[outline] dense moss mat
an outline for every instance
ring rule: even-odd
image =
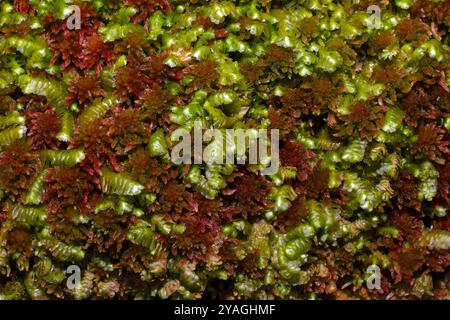
[[[449,44],[450,0],[401,0],[197,1],[139,0],[109,1],[13,0],[0,3],[0,299],[198,299],[202,298],[241,299],[386,299],[449,299],[450,221],[448,216],[450,173],[449,167],[450,93]],[[280,130],[280,169],[273,175],[260,174],[270,164],[270,155],[256,164],[174,164],[170,157],[181,131],[193,132],[198,122],[206,129],[272,129]],[[218,138],[204,143],[204,147],[217,147]]]

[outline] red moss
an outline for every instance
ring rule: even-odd
[[[266,199],[270,193],[273,185],[265,177],[257,175],[248,171],[244,170],[243,171],[234,173],[232,177],[229,178],[229,189],[226,190],[226,195],[223,197],[228,201],[226,207],[234,208],[232,215],[236,215],[238,214],[246,218],[262,214],[271,204]],[[224,210],[224,213],[230,214],[230,211]]]
[[[420,18],[423,20],[428,20],[429,22],[433,22],[439,24],[445,24],[446,26],[450,26],[450,1],[448,0],[438,3],[431,2],[426,0],[420,0],[415,2],[411,9],[411,16]]]
[[[83,70],[87,70],[95,68],[97,75],[105,65],[114,60],[114,56],[112,50],[112,45],[108,43],[103,42],[99,34],[95,33],[88,37],[84,43],[83,47],[82,60],[80,67]]]
[[[116,71],[115,77],[115,81],[116,95],[127,99],[127,95],[131,95],[133,99],[132,101],[142,98],[143,93],[155,83],[155,80],[150,77],[140,65],[135,62],[130,62],[127,66],[120,68]]]
[[[432,227],[432,229],[437,230],[445,230],[450,231],[450,214],[449,216],[448,214],[443,217],[436,217],[433,222]]]
[[[168,0],[124,0],[124,5],[133,7],[138,9],[138,13],[132,17],[132,23],[140,23],[144,21],[149,18],[149,17],[154,11],[158,9],[172,11],[172,6]]]
[[[397,24],[395,31],[397,36],[401,42],[410,42],[416,40],[421,37],[426,39],[427,37],[425,33],[427,30],[427,25],[416,19],[411,19],[407,18],[402,20]]]
[[[41,167],[38,154],[31,151],[30,145],[26,142],[21,140],[10,146],[0,153],[0,182],[1,188],[19,201],[19,196],[24,195],[29,188],[34,178],[38,173]]]
[[[270,129],[278,129],[280,134],[280,139],[283,140],[287,139],[290,135],[299,131],[300,118],[301,114],[299,111],[292,110],[291,112],[283,108],[277,109],[272,106],[270,106],[268,110],[268,118],[270,122]]]
[[[16,264],[22,266],[28,266],[29,260],[33,253],[33,234],[28,229],[20,227],[15,227],[6,234],[6,242],[4,242],[4,246],[9,252],[13,252],[15,256]]]
[[[174,97],[167,91],[157,84],[152,87],[147,89],[137,103],[143,107],[143,116],[149,118],[153,120],[158,120],[159,116],[164,112],[168,111],[174,100]]]
[[[292,228],[299,225],[303,219],[307,218],[308,212],[306,205],[305,198],[303,197],[297,197],[292,203],[290,208],[286,211],[279,213],[276,220],[275,224],[283,231],[288,231]]]
[[[264,277],[264,270],[261,270],[258,265],[258,258],[260,257],[260,253],[258,249],[257,248],[253,248],[247,250],[245,258],[241,261],[240,262],[240,270],[244,271],[247,274],[253,279],[260,279]]]
[[[125,109],[118,107],[114,107],[110,114],[103,118],[94,121],[79,129],[72,143],[73,147],[83,147],[86,154],[86,159],[82,165],[86,166],[86,170],[92,174],[99,171],[101,166],[106,163],[116,171],[123,171],[122,165],[117,161],[118,157],[129,154],[133,150],[139,145],[147,143],[151,133],[151,124],[142,121],[140,109]]]
[[[449,198],[450,192],[450,166],[446,165],[442,165],[444,166],[438,166],[437,168],[439,172],[438,183],[438,190],[437,199],[441,199],[444,204],[446,204],[450,203],[450,196]]]
[[[112,54],[111,45],[102,42],[97,32],[102,23],[99,19],[99,15],[91,8],[89,4],[83,2],[77,4],[82,12],[80,29],[73,30],[69,30],[65,20],[61,21],[50,15],[44,19],[44,26],[47,31],[45,37],[50,47],[55,53],[51,62],[54,64],[62,60],[61,68],[63,70],[72,65],[85,72],[96,64],[97,72],[104,64],[112,59]]]
[[[202,89],[210,90],[212,85],[216,83],[218,78],[218,74],[216,70],[216,62],[209,60],[205,60],[190,66],[184,69],[184,72],[193,76],[194,78],[187,89],[187,93],[193,92]]]
[[[228,35],[228,31],[224,28],[219,29],[215,30],[215,38],[218,39],[222,39],[227,37]]]
[[[394,191],[393,197],[395,200],[395,204],[399,209],[406,208],[413,208],[417,211],[421,211],[421,203],[418,199],[418,181],[407,171],[401,171],[397,180],[392,182],[391,186]]]
[[[65,101],[66,106],[68,106],[75,101],[81,105],[87,105],[93,102],[95,98],[102,97],[106,95],[105,91],[100,87],[100,82],[96,76],[92,75],[93,76],[79,76],[74,80],[69,83],[68,92],[66,96]]]
[[[220,222],[218,218],[213,216],[201,215],[195,212],[191,212],[180,217],[179,221],[185,225],[186,230],[181,236],[175,236],[176,240],[174,244],[175,248],[181,249],[191,253],[201,260],[203,260],[204,255],[208,253],[208,252],[213,253],[221,241]]]
[[[174,181],[170,181],[167,185],[162,191],[160,200],[158,200],[162,203],[175,203],[183,199],[183,197],[185,190],[185,186]]]
[[[357,135],[362,138],[371,141],[378,133],[384,121],[384,114],[388,109],[385,105],[381,105],[373,101],[360,101],[351,106],[350,114],[338,117],[343,123],[337,127],[341,129],[334,135],[339,137],[344,136],[352,136]]]
[[[405,121],[408,125],[416,127],[419,121],[423,119],[430,120],[434,120],[441,116],[442,113],[436,101],[441,99],[445,99],[447,96],[437,94],[433,97],[428,93],[430,92],[429,88],[424,88],[423,85],[416,85],[411,91],[400,100],[400,105],[402,109],[405,113]]]
[[[52,64],[55,64],[60,57],[63,61],[61,67],[64,70],[72,63],[77,66],[81,64],[80,60],[81,60],[78,56],[79,52],[83,50],[82,49],[77,36],[75,33],[73,33],[59,39],[49,40],[49,45],[51,49],[55,52],[55,54],[52,59]]]
[[[14,6],[16,11],[22,14],[27,14],[30,8],[29,1],[30,0],[14,0]]]
[[[427,262],[426,262],[432,272],[445,272],[450,266],[450,253],[444,254],[446,253],[440,254],[435,253],[429,257],[428,256]]]
[[[268,71],[272,78],[276,78],[281,77],[282,74],[288,71],[293,69],[295,65],[295,56],[292,50],[272,44],[268,48],[265,56],[253,64],[248,64],[243,66],[245,67],[240,69],[244,71],[244,75],[250,79],[256,79],[266,72],[263,71]],[[263,79],[266,80],[271,80],[269,79]]]
[[[150,250],[141,246],[133,246],[126,249],[120,256],[120,261],[119,265],[121,268],[125,268],[137,274],[141,273],[143,269],[144,270],[149,270],[155,267],[156,264],[163,266],[167,264],[166,257],[158,257],[155,263],[155,256],[151,254]]]
[[[391,252],[390,255],[393,260],[394,264],[394,270],[398,273],[396,278],[397,282],[401,281],[402,279],[409,280],[413,278],[414,273],[422,267],[425,262],[425,252],[420,248],[411,247],[413,248],[405,249],[398,253]]]
[[[55,212],[49,212],[47,219],[49,223],[49,228],[52,234],[57,238],[62,239],[67,242],[80,241],[86,241],[86,235],[87,231],[85,226],[72,222],[79,217],[80,213],[77,209],[73,208],[66,208],[68,209],[59,210]]]
[[[390,217],[389,224],[393,226],[399,230],[401,235],[405,239],[416,240],[421,234],[424,228],[423,222],[417,217],[410,214],[406,211],[397,211]]]
[[[45,189],[42,198],[44,201],[48,203],[48,209],[50,213],[55,213],[63,209],[70,207],[76,207],[82,212],[90,212],[94,203],[95,195],[93,194],[99,185],[99,180],[96,181],[84,171],[77,167],[72,168],[51,168],[47,170],[47,174],[44,178],[45,184]]]
[[[223,219],[222,213],[222,209],[224,209],[220,200],[214,199],[207,199],[203,196],[197,192],[193,194],[193,199],[191,203],[195,203],[194,209],[198,211],[200,215],[211,216],[217,217]]]
[[[135,217],[128,215],[123,215],[121,216],[111,212],[102,212],[102,215],[92,215],[92,227],[83,231],[87,240],[87,245],[94,245],[96,249],[99,253],[107,252],[111,257],[120,258],[120,256],[126,255],[126,251],[122,251],[126,238],[126,229],[122,228],[124,224],[132,224]]]
[[[260,69],[255,67],[253,64],[249,63],[240,63],[239,66],[240,72],[245,78],[251,82],[251,83],[256,84],[262,76],[264,72]]]
[[[219,210],[219,206],[215,201],[206,199],[201,195],[197,193],[191,193],[187,191],[184,185],[174,181],[170,181],[164,187],[158,200],[158,206],[154,209],[159,212],[163,211],[169,213],[168,219],[174,222],[184,224],[186,228],[185,232],[180,235],[173,235],[166,237],[161,237],[162,241],[169,243],[172,247],[173,254],[176,254],[179,249],[188,257],[202,261],[205,261],[207,254],[216,254],[216,252],[221,246],[223,241],[220,229],[221,219]]]
[[[284,95],[282,96],[280,100],[283,106],[283,108],[295,110],[301,114],[308,115],[310,111],[313,104],[312,95],[307,93],[300,89],[288,89]]]
[[[117,163],[117,158],[110,146],[110,144],[103,140],[107,136],[108,128],[102,124],[102,120],[96,120],[98,121],[93,121],[81,129],[77,134],[72,142],[74,147],[83,146],[86,157],[85,159],[81,164],[81,165],[85,171],[92,175],[101,173],[101,168],[104,164],[108,164],[116,171],[120,171],[122,170],[121,166]]]
[[[450,151],[448,147],[449,143],[449,138],[447,132],[443,129],[434,124],[429,123],[424,125],[419,126],[418,131],[418,141],[413,147],[413,151],[417,153],[421,153],[431,160],[442,165],[444,165]]]
[[[312,172],[313,167],[309,161],[314,157],[315,153],[312,151],[307,149],[299,143],[292,141],[288,141],[281,144],[280,155],[281,164],[285,166],[291,166],[297,168],[297,176],[300,181],[306,181],[308,177]]]
[[[298,118],[303,115],[320,115],[324,110],[333,100],[336,96],[336,89],[331,79],[327,77],[315,77],[309,77],[299,84],[296,80],[291,82],[291,88],[287,89],[283,96],[280,99],[281,107],[282,112],[287,114],[288,117]]]
[[[148,151],[143,148],[138,148],[129,158],[125,165],[125,170],[129,171],[133,179],[143,184],[149,192],[157,192],[159,193],[163,185],[168,181],[176,177],[177,173],[171,170],[171,164],[162,164],[156,159],[151,157]]]
[[[160,85],[164,83],[162,78],[169,74],[168,73],[170,69],[164,64],[164,60],[167,56],[169,52],[164,52],[158,55],[154,54],[147,57],[143,62],[141,66],[145,73],[154,79]]]
[[[268,48],[266,55],[261,62],[261,65],[270,66],[272,63],[284,65],[289,65],[293,60],[294,55],[291,49],[286,48],[279,46],[271,44]]]
[[[328,182],[330,171],[327,169],[320,166],[320,162],[317,162],[311,174],[306,181],[306,188],[308,192],[308,197],[313,198],[318,198],[322,194],[326,192],[328,188]]]
[[[145,37],[145,33],[138,31],[132,31],[127,33],[126,37],[122,41],[114,43],[114,54],[126,54],[127,56],[131,56],[136,59],[141,60],[146,55],[148,56],[154,54],[151,45],[147,41]]]
[[[15,100],[11,98],[8,94],[14,93],[14,89],[8,88],[10,89],[0,89],[0,114],[6,114],[14,110],[16,106],[16,104]]]
[[[391,64],[384,67],[382,66],[376,66],[373,71],[373,80],[378,83],[391,84],[392,84],[399,80],[402,76],[403,70],[395,64]]]
[[[369,42],[372,50],[375,52],[379,52],[388,47],[396,41],[395,35],[394,35],[389,31],[385,31],[381,32],[375,32]]]
[[[237,239],[229,237],[225,237],[223,240],[223,244],[220,249],[220,255],[222,259],[223,262],[224,260],[224,268],[233,275],[235,272],[235,270],[238,266],[238,259],[236,255],[236,249],[242,242],[242,240]]]
[[[59,145],[59,141],[55,137],[60,128],[60,121],[53,108],[49,105],[44,105],[43,107],[36,109],[35,108],[27,109],[25,113],[27,121],[27,125],[28,131],[27,136],[31,138],[33,150],[37,150],[45,148],[57,149]]]

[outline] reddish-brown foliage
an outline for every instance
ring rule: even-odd
[[[126,99],[127,101],[127,95],[132,96],[130,101],[134,102],[136,100],[142,99],[144,93],[147,89],[152,88],[155,82],[156,82],[140,64],[132,60],[127,66],[120,68],[116,71],[115,77],[115,81],[116,95]]]
[[[100,179],[92,177],[77,167],[71,168],[51,168],[47,170],[47,174],[44,178],[45,184],[45,189],[42,198],[45,202],[48,202],[48,208],[49,212],[54,213],[69,207],[76,207],[82,212],[87,212],[91,211],[95,202],[95,196],[94,192],[98,189]]]
[[[394,191],[393,196],[395,200],[395,205],[400,209],[404,207],[409,208],[413,208],[417,211],[420,211],[421,207],[421,202],[419,201],[417,196],[418,192],[418,181],[407,171],[400,171],[399,178],[391,183],[391,186]]]
[[[410,214],[406,211],[396,211],[390,218],[389,223],[399,230],[401,235],[405,239],[410,239],[415,240],[419,237],[422,232],[424,228],[423,222],[416,216]]]
[[[97,77],[93,75],[89,75],[87,76],[79,76],[74,80],[70,82],[68,89],[68,94],[66,95],[65,102],[66,106],[69,106],[71,103],[76,102],[82,105],[86,105],[93,102],[95,98],[102,97],[106,95],[105,91],[100,87],[99,81]]]
[[[280,76],[284,72],[292,70],[295,65],[294,56],[295,56],[292,50],[272,44],[267,48],[266,55],[255,63],[251,64],[244,64],[244,67],[240,69],[243,71],[245,76],[250,80],[255,81],[260,78],[264,71],[271,71],[273,74],[270,76],[275,78]],[[266,81],[270,79],[264,79]]]
[[[288,141],[283,143],[282,144],[280,150],[280,159],[282,165],[295,167],[297,170],[297,175],[300,181],[306,181],[308,177],[312,172],[313,168],[310,161],[315,155],[313,151],[307,149],[301,144],[294,141]]]
[[[384,67],[382,66],[376,66],[373,71],[373,77],[374,81],[379,83],[379,82],[387,84],[393,84],[401,80],[402,75],[404,72],[400,67],[394,64],[391,64]]]
[[[416,127],[419,121],[423,119],[432,120],[441,116],[442,112],[440,106],[440,100],[444,100],[449,97],[443,90],[439,93],[440,89],[436,88],[436,94],[430,95],[431,90],[420,85],[416,85],[411,91],[400,100],[400,105],[403,111],[405,111],[405,121],[408,125]]]
[[[301,221],[307,217],[308,211],[306,205],[305,198],[301,197],[297,197],[292,203],[291,207],[288,210],[277,215],[276,225],[283,231],[287,231],[292,228],[298,225]]]
[[[314,198],[318,198],[322,194],[326,192],[328,188],[328,181],[330,173],[329,169],[323,168],[320,164],[320,162],[317,162],[311,174],[306,181],[306,188],[308,192],[308,197]]]
[[[99,252],[108,252],[113,257],[119,257],[120,253],[125,254],[126,252],[121,251],[124,245],[126,238],[126,231],[123,227],[124,224],[132,224],[135,218],[128,215],[122,215],[122,216],[109,212],[102,212],[101,215],[92,215],[93,227],[87,230],[84,230],[85,236],[89,245],[95,245]]]
[[[140,23],[147,19],[154,11],[159,9],[172,11],[172,7],[169,1],[165,0],[125,0],[124,3],[127,6],[131,6],[138,9],[138,13],[132,18],[133,23]]]
[[[10,90],[4,89],[0,89],[0,114],[6,114],[14,110],[16,105],[16,104],[15,100],[10,97],[9,94],[13,93],[15,89],[8,89]]]
[[[270,206],[270,202],[266,198],[271,191],[272,185],[265,177],[257,175],[248,171],[244,170],[234,174],[229,179],[231,184],[224,197],[229,202],[226,206],[234,207],[236,211],[232,215],[239,214],[246,218],[261,214]]]
[[[381,31],[383,32],[378,32],[374,33],[369,43],[374,52],[379,52],[388,47],[395,42],[395,35],[394,35],[389,31]]]
[[[420,248],[413,247],[408,249],[404,249],[400,252],[391,252],[390,255],[394,262],[394,270],[398,273],[396,278],[397,282],[403,279],[407,280],[412,278],[415,272],[421,268],[425,261],[425,252]]]
[[[307,93],[300,89],[288,89],[284,95],[280,99],[282,104],[284,108],[297,111],[300,115],[303,114],[308,115],[313,106],[312,95]]]
[[[213,253],[220,246],[221,242],[220,220],[216,216],[201,215],[197,212],[190,212],[180,217],[179,221],[185,225],[186,230],[181,236],[175,236],[176,240],[174,244],[175,248],[188,251],[195,255],[199,259],[203,260],[203,256],[208,253]]]
[[[438,195],[441,200],[445,203],[450,203],[450,197],[449,199],[450,191],[450,166],[446,165],[442,165],[444,166],[438,166],[437,168],[439,172],[438,183]]]
[[[399,38],[401,42],[408,42],[416,40],[422,37],[426,39],[427,37],[425,33],[427,30],[427,25],[416,19],[411,19],[407,18],[400,21],[396,27],[396,34],[398,38]]]
[[[83,70],[86,70],[94,68],[98,74],[101,70],[103,66],[104,66],[113,60],[114,56],[112,52],[112,45],[108,43],[103,42],[99,34],[95,33],[88,37],[84,43],[82,58],[82,62],[79,67]]]
[[[300,123],[300,112],[296,111],[289,112],[284,109],[277,109],[271,106],[270,106],[268,110],[268,118],[270,122],[270,129],[276,129],[280,130],[280,139],[284,140],[288,138],[292,134],[298,132],[298,128]]]
[[[126,36],[121,42],[116,42],[114,45],[114,53],[118,55],[119,54],[124,54],[128,56],[132,56],[134,59],[141,60],[143,59],[145,55],[149,56],[150,55],[155,54],[154,53],[151,47],[148,43],[145,38],[145,33],[138,31],[129,31]]]
[[[138,274],[142,272],[142,270],[148,270],[155,267],[156,265],[160,265],[162,269],[167,263],[166,257],[158,257],[158,261],[155,261],[155,258],[148,249],[140,246],[132,246],[124,251],[121,255],[120,260],[120,266],[130,270],[133,272]]]
[[[412,149],[417,153],[421,153],[431,160],[443,165],[445,164],[446,159],[448,159],[450,151],[448,147],[449,141],[449,137],[447,132],[443,129],[434,124],[429,123],[424,125],[419,126],[418,131],[418,140]]]
[[[161,203],[174,204],[183,199],[183,197],[185,190],[185,186],[174,181],[170,181],[165,187],[162,192],[162,194],[160,200],[159,200]]]
[[[169,92],[158,85],[154,85],[153,87],[147,89],[144,93],[142,97],[138,102],[139,105],[142,105],[143,109],[143,116],[152,119],[158,119],[161,113],[165,112],[169,109],[173,102],[174,98]]]
[[[10,146],[0,153],[0,184],[3,190],[9,193],[13,197],[17,197],[24,194],[24,192],[28,190],[33,178],[37,175],[41,167],[38,154],[32,152],[29,144],[24,141],[19,141]]]
[[[450,253],[445,253],[441,254],[437,253],[433,255],[430,255],[427,259],[426,263],[429,267],[431,271],[436,272],[445,272],[450,266]]]
[[[263,74],[263,70],[256,68],[253,64],[249,63],[242,63],[239,65],[240,71],[240,73],[248,80],[253,84],[257,83]]]
[[[125,109],[118,107],[114,107],[110,114],[102,119],[95,120],[80,129],[73,142],[73,146],[83,146],[85,150],[87,162],[97,163],[99,166],[103,163],[108,163],[117,171],[122,171],[121,167],[117,162],[117,157],[123,155],[127,154],[141,144],[147,142],[151,134],[151,125],[141,120],[141,111],[138,109]],[[97,166],[93,166],[93,171],[97,171]]]
[[[37,109],[33,108],[28,109],[25,113],[27,121],[27,125],[28,131],[27,136],[32,140],[32,146],[34,150],[38,150],[44,148],[57,149],[59,143],[56,139],[56,135],[60,128],[60,121],[57,115],[52,107],[48,105],[45,105]]]
[[[184,69],[184,72],[193,76],[193,81],[189,85],[187,92],[188,93],[196,91],[202,89],[210,90],[212,86],[218,79],[218,74],[216,70],[216,62],[209,60],[205,60],[190,66]]]
[[[370,141],[376,136],[384,121],[384,114],[388,109],[385,105],[381,105],[377,102],[371,101],[362,101],[354,103],[351,107],[351,114],[338,117],[342,122],[341,126],[337,127],[342,129],[335,134],[337,136],[352,136],[357,135],[362,138],[366,139]]]
[[[444,24],[449,27],[450,23],[450,1],[446,0],[442,2],[436,3],[425,0],[420,0],[415,2],[411,9],[412,16],[420,18],[423,20],[428,20],[434,22],[438,24]]]
[[[14,0],[14,6],[16,11],[22,14],[27,14],[30,8],[29,1],[30,0]]]
[[[164,184],[177,176],[177,172],[171,169],[171,164],[162,164],[156,159],[151,157],[147,150],[140,148],[130,155],[128,160],[125,164],[125,169],[130,172],[132,177],[144,185],[149,192],[159,192]]]
[[[52,59],[52,64],[62,60],[61,66],[63,70],[67,68],[71,65],[83,71],[86,71],[91,68],[95,68],[97,72],[107,63],[113,59],[112,44],[104,43],[97,32],[102,23],[99,19],[99,14],[91,8],[89,4],[83,2],[77,4],[83,14],[81,16],[81,25],[80,29],[72,30],[69,29],[65,20],[61,21],[50,15],[45,18],[46,39],[50,47],[55,53]]]

